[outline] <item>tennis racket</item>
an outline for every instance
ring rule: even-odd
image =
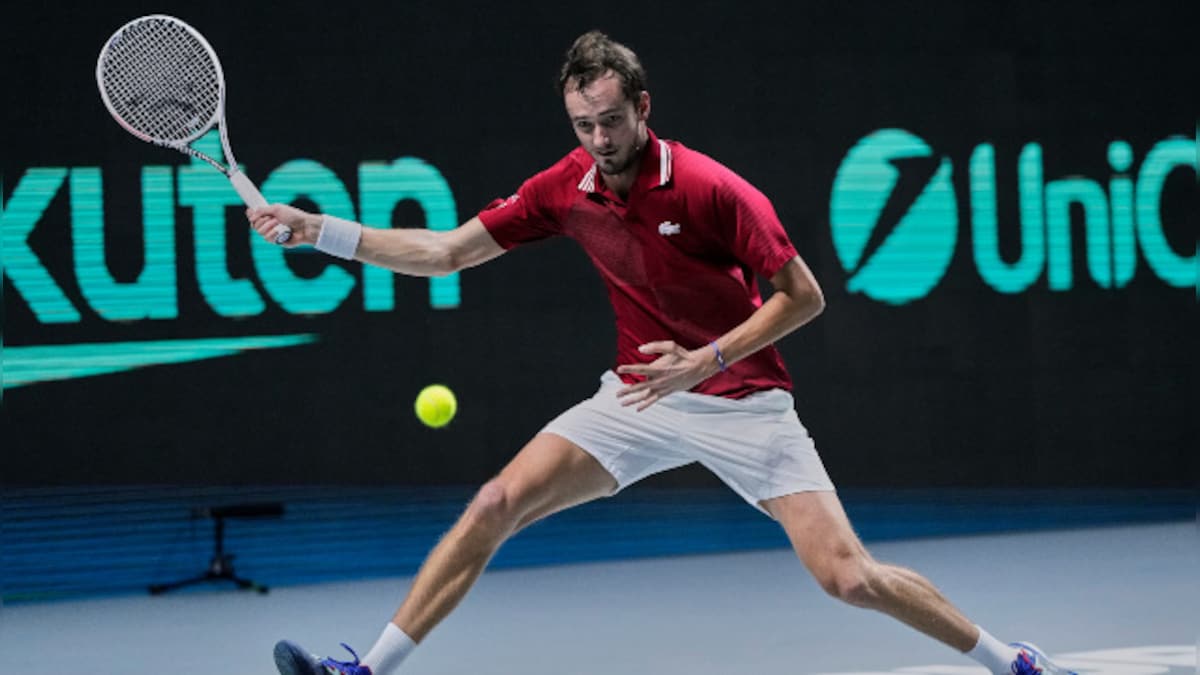
[[[96,68],[96,76],[101,97],[108,110],[120,125],[139,139],[201,159],[226,175],[245,204],[255,208],[266,206],[267,202],[252,181],[240,171],[230,145],[225,116],[225,83],[222,69],[216,53],[201,34],[183,21],[167,15],[149,15],[131,21],[115,32],[101,49]],[[209,131],[214,125],[218,125],[226,165],[191,147],[191,143]],[[284,243],[291,238],[291,229],[283,225],[275,236],[276,243]]]

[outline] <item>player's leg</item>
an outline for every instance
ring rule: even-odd
[[[850,604],[883,612],[965,654],[998,675],[1075,675],[1070,671],[1055,664],[1035,646],[1025,643],[1005,644],[971,622],[924,577],[912,570],[876,561],[867,551],[853,530],[835,492],[810,490],[761,501],[759,505],[782,525],[797,554],[819,583],[829,594]]]
[[[419,641],[461,601],[500,544],[520,528],[562,509],[610,494],[647,476],[692,462],[693,458],[678,452],[680,421],[669,409],[656,407],[640,413],[621,405],[615,394],[624,385],[612,371],[604,373],[597,394],[562,413],[516,455],[495,479],[484,485],[462,516],[428,556],[401,607],[362,662],[342,663],[318,659],[292,642],[282,641],[276,647],[276,662],[283,675],[325,675],[327,671],[359,675],[391,675]]]
[[[971,623],[928,580],[911,570],[878,562],[868,553],[852,529],[809,434],[796,416],[792,397],[778,389],[737,400],[681,395],[666,398],[660,405],[676,407],[689,417],[680,423],[693,454],[750,503],[775,518],[783,526],[798,555],[827,592],[850,603],[884,612],[968,655],[994,673],[1023,675],[1040,667],[1046,675],[1065,674],[1031,646],[1006,645]],[[1018,646],[1025,650],[1027,658],[1023,661]]]
[[[593,457],[568,440],[551,433],[541,433],[526,445],[497,476],[482,487],[460,518],[430,553],[414,580],[407,596],[392,621],[416,641],[420,641],[460,602],[503,541],[517,530],[532,521],[569,507],[612,493],[617,482]]]
[[[292,642],[282,641],[275,647],[275,661],[282,675],[325,675],[330,672],[351,675],[389,675],[421,640],[460,603],[503,541],[525,525],[552,513],[614,492],[618,481],[594,458],[573,443],[554,433],[539,433],[496,476],[481,488],[457,522],[427,556],[399,610],[363,661],[341,662],[319,658]]]
[[[979,630],[926,579],[911,570],[877,561],[869,554],[853,530],[836,494],[830,491],[796,493],[763,501],[761,506],[781,524],[797,554],[824,590],[834,597],[857,606],[881,611],[962,652],[970,651],[978,642]]]

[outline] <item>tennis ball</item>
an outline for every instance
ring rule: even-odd
[[[457,403],[455,395],[447,386],[435,384],[426,387],[420,391],[415,402],[415,413],[420,421],[431,428],[440,428],[448,424],[456,414],[457,408]]]

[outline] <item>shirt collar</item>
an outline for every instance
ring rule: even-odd
[[[647,146],[643,154],[639,173],[634,182],[635,187],[646,189],[665,186],[671,181],[673,173],[673,161],[671,147],[655,135],[652,130],[647,129]],[[599,192],[603,186],[598,175],[598,167],[594,162],[577,186],[580,191],[591,193]]]

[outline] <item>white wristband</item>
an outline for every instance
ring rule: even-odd
[[[359,223],[339,218],[322,213],[322,226],[315,245],[316,249],[325,253],[348,260],[353,260],[361,237],[362,227]]]

